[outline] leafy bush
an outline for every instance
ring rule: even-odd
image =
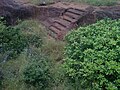
[[[26,46],[26,41],[23,34],[21,32],[19,28],[8,27],[4,25],[4,23],[0,21],[0,53],[2,53],[9,52],[12,56],[16,56],[16,55],[21,53]]]
[[[28,63],[24,69],[23,73],[24,77],[24,79],[23,79],[26,83],[34,86],[39,88],[40,89],[44,90],[46,88],[50,85],[49,82],[50,84],[51,77],[49,69],[49,67],[50,69],[49,64],[46,58],[42,55],[38,54],[36,52],[34,53],[30,56],[30,59]]]
[[[66,74],[70,79],[73,82],[78,82],[79,85],[83,86],[83,88],[88,88],[92,90],[116,90],[120,89],[120,20],[112,20],[106,19],[108,20],[102,20],[98,22],[95,24],[85,27],[81,27],[77,30],[70,33],[66,38],[67,42],[66,51],[65,50],[66,56],[64,66],[65,71],[66,69]]]

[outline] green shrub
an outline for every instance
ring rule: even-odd
[[[92,90],[119,90],[120,88],[120,20],[111,20],[107,19],[109,20],[102,20],[98,22],[95,24],[85,27],[81,27],[77,30],[70,33],[66,38],[67,42],[66,51],[65,50],[66,56],[64,66],[65,72],[66,70],[66,75],[73,81],[71,82],[76,82],[84,88],[88,88]]]
[[[24,77],[23,75],[24,79],[23,80],[27,83],[25,84],[29,84],[32,85],[36,87],[40,90],[40,89],[43,90],[49,86],[50,84],[50,80],[52,83],[51,79],[51,75],[49,70],[50,66],[49,68],[49,62],[48,64],[47,58],[42,55],[35,52],[34,54],[34,51],[32,55],[31,55],[28,63],[24,69],[23,73]]]
[[[26,41],[24,36],[21,32],[19,28],[15,28],[8,26],[10,27],[5,26],[3,22],[0,21],[0,53],[4,53],[8,52],[13,56],[15,56],[21,53],[26,46]]]

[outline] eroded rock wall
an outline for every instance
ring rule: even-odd
[[[72,5],[68,5],[70,6],[67,8],[66,4],[61,7],[62,4],[60,3],[57,4],[57,3],[53,5],[43,6],[38,6],[30,4],[24,4],[18,3],[13,0],[0,0],[0,16],[4,17],[4,18],[6,21],[8,25],[14,25],[16,23],[17,19],[25,19],[33,17],[39,19],[41,21],[47,20],[49,18],[53,18],[58,17],[67,9],[71,7],[72,8],[73,8]],[[79,25],[90,24],[96,22],[96,20],[99,20],[104,18],[119,19],[120,17],[120,6],[103,7],[94,7],[92,6],[87,8],[85,12],[87,13],[79,19],[77,23]],[[74,4],[74,8],[78,8],[82,9],[84,6],[83,4],[83,7],[82,7],[78,5],[76,7]],[[63,7],[65,6],[65,8]]]
[[[18,18],[22,19],[31,17],[32,16],[32,12],[30,8],[24,6],[19,4],[13,0],[0,0],[0,16],[4,17],[5,21],[6,19],[7,24],[11,24],[10,25],[15,23],[15,22]]]
[[[13,0],[0,0],[0,16],[4,17],[4,18],[6,21],[8,25],[14,25],[16,23],[17,19],[25,19],[33,17],[38,19],[40,20],[44,20],[50,17],[56,17],[60,16],[62,12],[64,9],[60,8],[45,6],[38,6],[30,4],[24,4],[18,3]]]
[[[97,20],[106,19],[104,18],[116,19],[120,19],[120,6],[104,6],[100,7],[89,7],[86,9],[86,13],[83,17],[79,19],[77,23],[78,23],[78,26],[81,25],[91,24],[96,22]]]

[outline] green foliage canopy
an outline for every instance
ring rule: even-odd
[[[91,86],[91,90],[116,90],[120,89],[120,20],[112,20],[106,19],[108,20],[102,20],[96,23],[97,24],[90,25],[86,27],[81,27],[77,30],[74,31],[67,35],[66,39],[67,41],[66,51],[65,52],[66,56],[64,66],[65,71],[66,69],[66,74],[74,83],[76,80],[80,82],[79,85],[83,86],[83,88],[89,88],[89,90]]]

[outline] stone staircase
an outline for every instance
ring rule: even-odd
[[[67,9],[62,13],[63,14],[56,18],[48,18],[47,20],[43,21],[43,23],[48,29],[47,34],[48,32],[48,35],[56,39],[62,40],[66,34],[68,32],[70,32],[68,31],[76,27],[77,27],[77,23],[85,14],[85,10],[82,10],[74,8],[69,8]]]

